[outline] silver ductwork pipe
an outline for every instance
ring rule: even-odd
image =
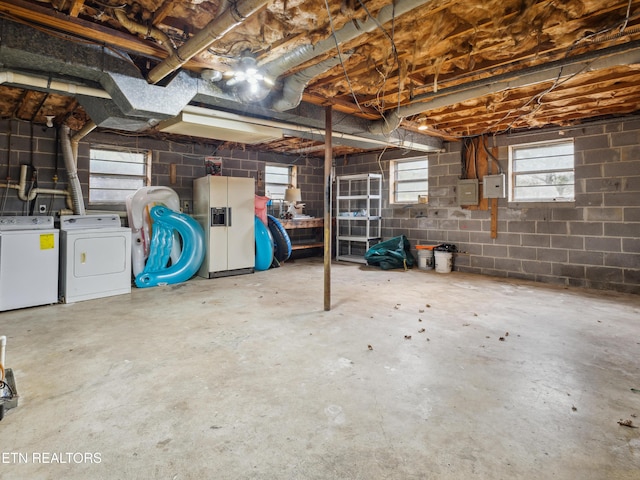
[[[62,151],[69,184],[68,188],[71,192],[74,214],[85,215],[85,208],[81,185],[77,173],[77,166],[76,162],[77,156],[77,152],[74,156],[70,134],[69,126],[63,125],[61,126],[62,134],[60,137]]]
[[[314,45],[307,44],[299,47],[273,61],[260,65],[263,74],[271,78],[277,78],[285,72],[336,48],[336,44],[343,44],[372,31],[397,17],[433,1],[434,0],[400,0],[394,5],[388,5],[380,10],[375,20],[369,17],[362,21],[356,19],[346,24],[332,35]],[[282,97],[274,101],[272,108],[277,111],[285,111],[296,107],[302,99],[302,92],[311,79],[337,64],[340,59],[330,59],[335,62],[330,66],[328,60],[323,69],[319,69],[314,73],[312,67],[285,80],[284,89]]]
[[[389,135],[399,127],[403,118],[409,115],[405,112],[397,108],[385,116],[380,120],[373,122],[369,125],[368,131],[373,134],[387,136]],[[425,108],[422,105],[421,108]]]
[[[297,107],[301,102],[304,90],[308,84],[312,79],[328,70],[341,62],[340,57],[334,57],[325,60],[317,64],[286,78],[283,83],[283,89],[279,96],[272,101],[271,108],[276,111],[282,112]],[[342,54],[342,60],[349,58],[352,53]]]
[[[205,28],[201,30],[169,57],[159,64],[148,73],[148,82],[152,84],[156,84],[168,75],[175,71],[186,63],[199,53],[209,47],[212,43],[221,38],[231,30],[242,23],[250,16],[268,4],[269,0],[239,0],[237,3],[232,5],[219,16],[210,22]]]
[[[552,81],[556,81],[583,73],[590,72],[623,65],[636,65],[640,63],[640,42],[633,42],[555,61],[549,64],[536,66],[483,79],[416,96],[412,99],[412,103],[398,108],[391,112],[382,120],[371,123],[368,130],[372,134],[383,135],[387,136],[400,126],[402,119],[431,110],[454,105],[475,98],[504,91]]]
[[[259,66],[263,72],[272,78],[276,78],[292,68],[313,59],[336,48],[336,43],[343,44],[364,34],[369,33],[398,17],[411,11],[434,1],[435,0],[399,0],[393,5],[387,5],[379,11],[376,19],[366,17],[364,21],[354,19],[346,24],[332,35],[314,45],[304,45],[297,48],[277,59]]]

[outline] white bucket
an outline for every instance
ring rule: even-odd
[[[434,254],[433,250],[419,249],[418,252],[418,268],[422,270],[429,270],[434,268]]]
[[[453,261],[453,252],[439,251],[434,251],[435,257],[435,268],[436,272],[443,273],[449,273],[452,271]]]

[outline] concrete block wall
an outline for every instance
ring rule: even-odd
[[[316,167],[312,164],[301,163],[297,157],[269,153],[246,149],[221,149],[205,141],[199,142],[164,140],[159,140],[143,137],[128,138],[121,135],[93,132],[80,143],[78,159],[79,175],[82,167],[81,181],[86,196],[89,171],[89,152],[91,144],[109,145],[150,150],[152,154],[152,185],[166,186],[175,190],[182,201],[187,200],[192,203],[193,195],[193,180],[206,175],[205,161],[210,157],[220,157],[222,164],[222,176],[254,178],[256,187],[256,195],[264,196],[265,191],[264,180],[265,164],[270,163],[287,165],[298,164],[298,179],[309,183],[309,187],[303,189],[303,199],[311,210],[322,209],[321,196],[314,196],[317,184],[322,181],[322,177],[315,178]],[[172,164],[176,165],[176,184],[171,183],[170,173]]]
[[[64,190],[68,184],[62,156],[58,156],[57,182],[53,180],[56,173],[56,158],[57,146],[55,129],[20,121],[4,119],[0,121],[0,215],[22,215],[39,214],[39,205],[46,205],[47,211],[56,210],[66,207],[65,196],[42,195],[31,202],[26,202],[18,199],[17,190],[10,188],[6,188],[6,183],[15,184],[19,181],[21,166],[27,165],[27,176],[26,191],[36,187],[49,189]]]
[[[386,195],[383,201],[383,239],[405,234],[412,244],[454,243],[460,252],[455,255],[454,270],[504,277],[525,279],[553,284],[640,293],[640,118],[629,118],[572,130],[540,132],[535,134],[502,136],[494,139],[499,149],[499,161],[506,172],[508,164],[508,145],[514,144],[573,137],[575,142],[576,197],[573,203],[509,204],[506,198],[498,201],[498,237],[492,240],[490,212],[459,208],[456,201],[456,184],[460,174],[460,143],[447,143],[445,152],[429,155],[429,203],[425,205],[391,206]],[[371,154],[351,157],[346,165],[337,165],[337,175],[381,171],[384,175],[384,192],[388,192],[389,160],[402,157],[397,152],[380,158]]]
[[[562,132],[557,130],[521,136],[504,136],[495,138],[501,164],[506,171],[509,144],[559,138],[560,133],[575,139],[576,177],[576,201],[570,204],[509,204],[506,199],[499,199],[498,238],[490,239],[490,212],[457,208],[455,187],[460,174],[460,143],[447,143],[445,152],[429,155],[430,175],[429,203],[425,205],[391,206],[387,197],[388,188],[389,160],[409,156],[406,152],[360,155],[336,160],[336,175],[372,172],[383,172],[383,238],[406,234],[413,246],[423,243],[455,243],[461,253],[456,255],[454,269],[483,274],[533,280],[548,283],[640,293],[640,118],[635,117]],[[264,165],[269,162],[298,165],[298,181],[307,213],[313,216],[323,216],[323,160],[262,153],[248,150],[216,150],[214,145],[204,142],[181,142],[93,132],[80,143],[78,171],[86,201],[88,190],[88,157],[91,144],[135,147],[152,151],[152,184],[173,187],[182,199],[192,201],[192,180],[205,174],[204,159],[208,156],[220,156],[223,160],[223,175],[264,178]],[[0,125],[0,184],[18,181],[21,164],[29,165],[29,185],[35,169],[39,188],[66,189],[67,181],[62,156],[57,153],[56,131],[16,120],[1,120]],[[37,214],[39,205],[45,204],[49,215],[66,207],[64,197],[41,195],[31,204],[18,200],[16,190],[0,187],[0,215]],[[175,185],[170,182],[171,163],[176,165],[177,179]],[[264,183],[256,188],[257,195],[264,195]],[[57,163],[58,181],[53,182]]]
[[[88,209],[105,209],[125,212],[123,208],[88,206],[89,154],[91,145],[111,146],[150,150],[152,154],[151,185],[167,186],[175,190],[182,201],[192,202],[193,179],[206,175],[205,158],[211,156],[222,157],[222,174],[227,176],[256,178],[256,195],[264,195],[264,171],[266,163],[294,164],[298,166],[298,179],[302,187],[303,200],[310,214],[322,215],[323,206],[323,161],[240,149],[223,150],[205,141],[199,142],[160,140],[139,136],[123,135],[94,131],[80,142],[78,150],[78,175]],[[16,120],[1,120],[0,125],[0,185],[5,184],[8,176],[11,184],[18,182],[21,164],[30,165],[28,172],[28,189],[31,184],[33,170],[37,171],[38,187],[43,188],[65,190],[68,184],[66,171],[61,153],[57,154],[56,130]],[[31,204],[18,199],[17,190],[0,187],[0,214],[7,215],[39,214],[39,204],[47,205],[47,215],[54,215],[62,209],[67,208],[64,196],[41,195]],[[170,174],[173,163],[176,170],[176,182],[172,184]],[[54,183],[53,178],[56,171],[56,157],[58,166],[58,181]],[[262,185],[257,181],[262,178]]]

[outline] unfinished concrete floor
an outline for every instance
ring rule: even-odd
[[[296,261],[266,272],[209,280],[197,278],[180,285],[134,290],[131,295],[1,313],[0,334],[8,335],[7,366],[15,372],[20,396],[18,408],[9,411],[0,425],[1,479],[492,479],[640,479],[640,430],[619,425],[621,419],[640,424],[640,382],[640,296],[557,287],[452,272],[391,271],[345,263],[332,265],[332,311],[323,312],[323,265],[320,257]]]

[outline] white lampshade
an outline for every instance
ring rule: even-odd
[[[285,193],[284,200],[289,203],[295,203],[301,201],[301,190],[298,188],[286,188]]]

